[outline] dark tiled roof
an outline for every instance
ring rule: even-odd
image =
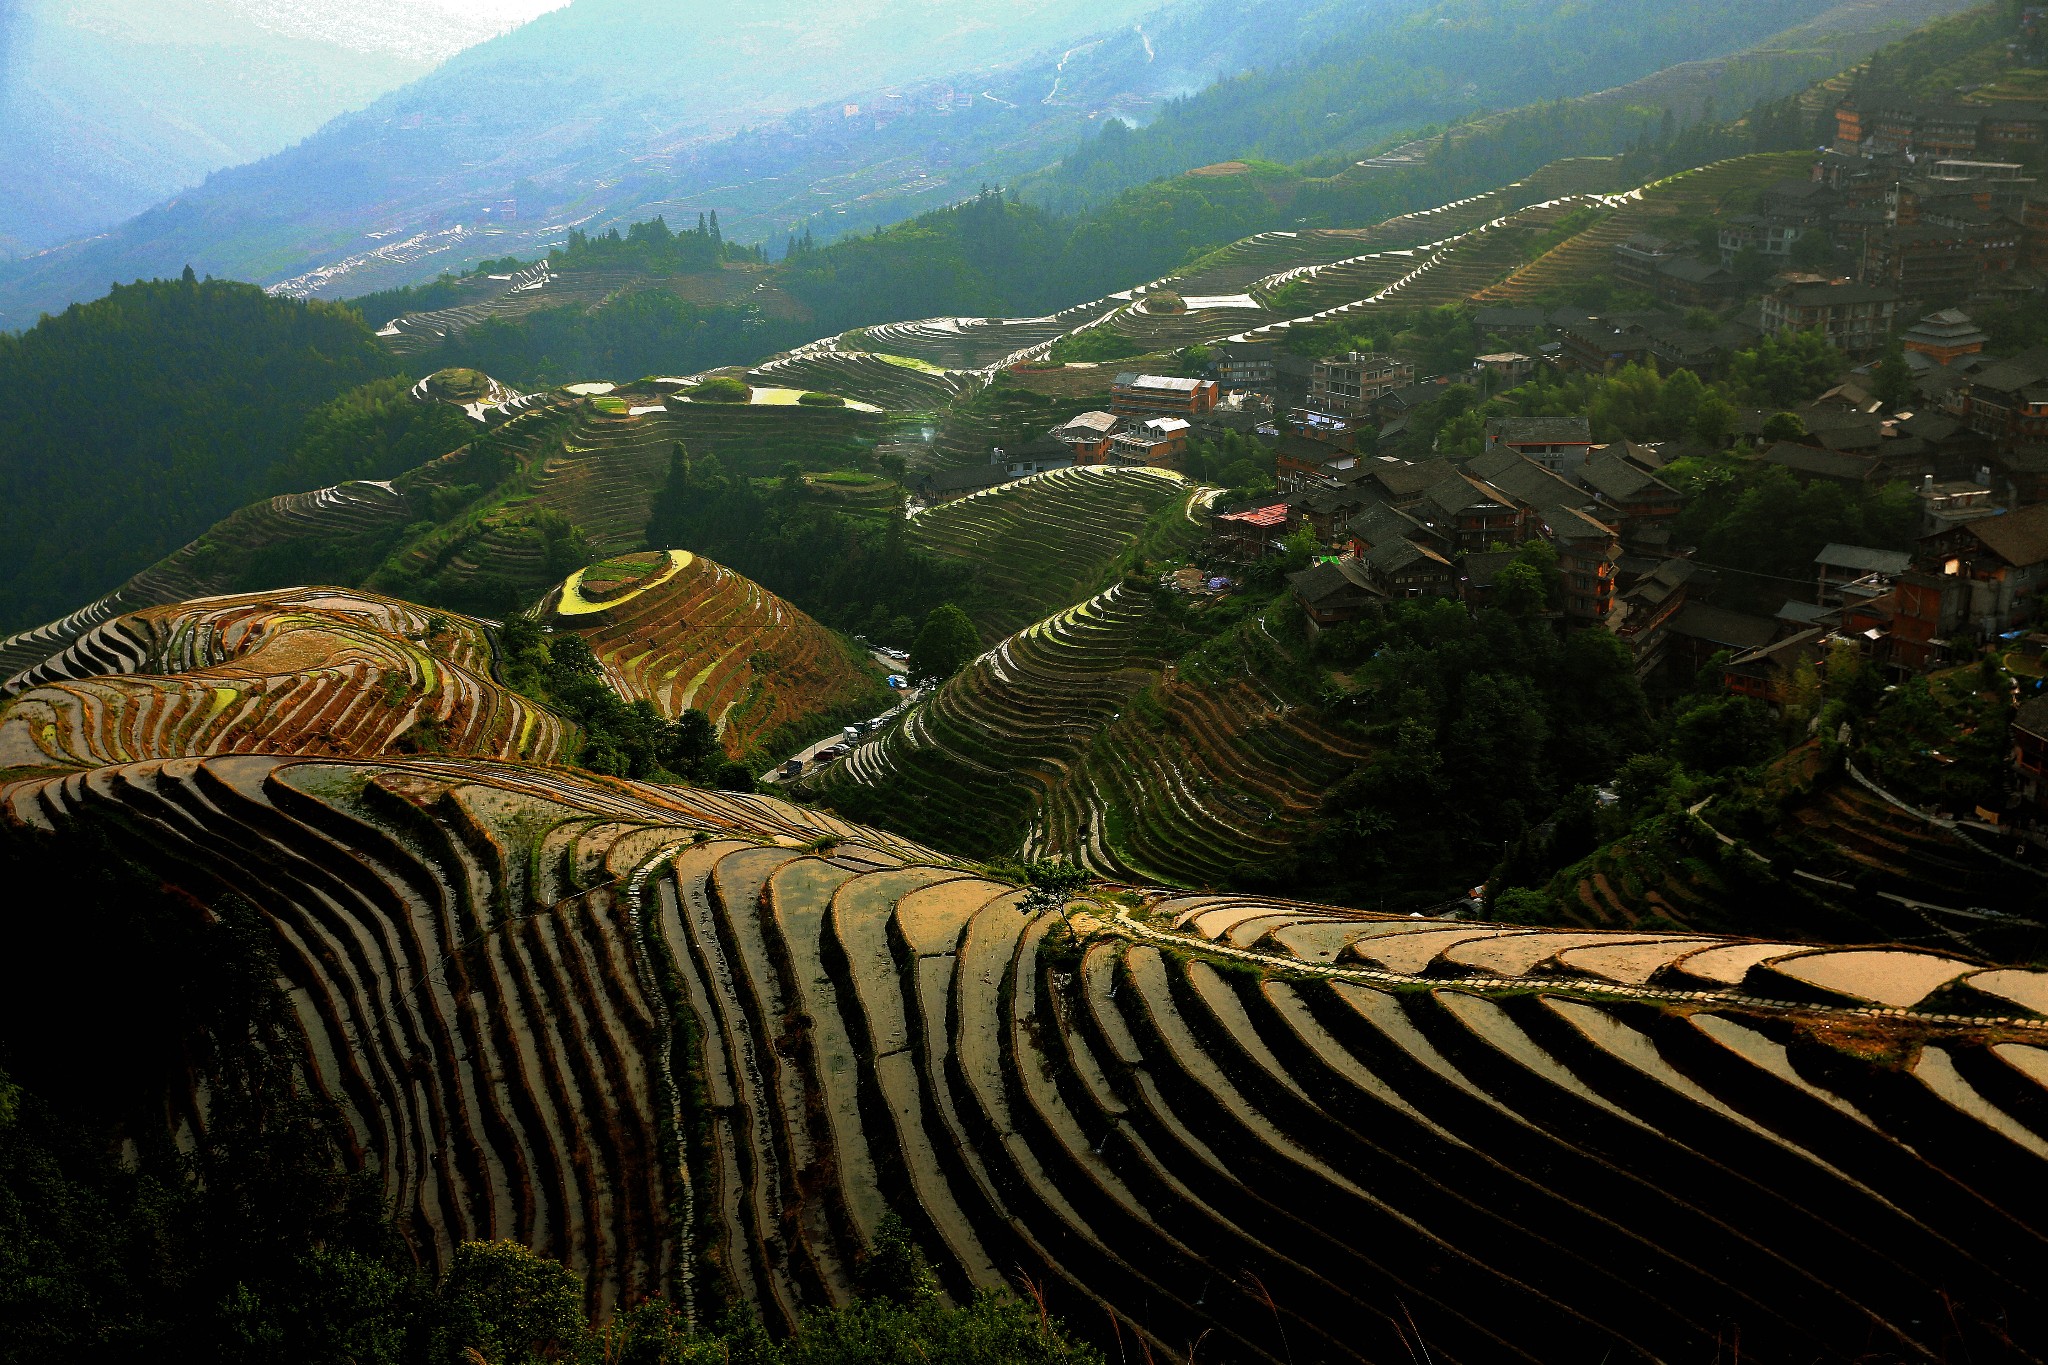
[[[1910,565],[1911,554],[1837,543],[1830,543],[1817,553],[1813,561],[1816,565],[1853,571],[1859,574],[1877,573],[1894,576],[1905,572]]]
[[[990,464],[932,472],[921,477],[920,484],[930,492],[966,492],[994,486],[1011,481],[1007,469],[1000,465]]]
[[[2008,473],[2048,473],[2048,445],[2018,445],[1993,457],[1995,462]]]
[[[1449,562],[1429,548],[1405,539],[1393,539],[1385,542],[1368,551],[1364,557],[1366,563],[1381,574],[1392,575],[1407,571],[1419,566],[1426,568],[1433,567],[1448,572],[1450,568]]]
[[[1718,265],[1688,257],[1680,257],[1662,262],[1657,269],[1658,275],[1685,283],[1706,284],[1733,282],[1733,273]]]
[[[1360,594],[1384,596],[1383,592],[1373,583],[1358,560],[1347,557],[1332,561],[1321,562],[1288,577],[1289,586],[1302,601],[1312,607],[1344,597],[1354,597]]]
[[[1467,473],[1488,483],[1517,499],[1523,505],[1539,508],[1580,505],[1590,501],[1590,496],[1576,485],[1511,449],[1501,449],[1482,455],[1467,463]]]
[[[1742,650],[1756,649],[1768,644],[1777,636],[1777,623],[1773,620],[1690,601],[1672,620],[1669,627],[1671,632],[1720,646]]]
[[[1369,546],[1375,546],[1392,539],[1422,538],[1427,539],[1441,539],[1440,535],[1407,513],[1381,504],[1369,507],[1349,520],[1344,527],[1345,531]]]
[[[1898,428],[1914,436],[1930,441],[1940,442],[1964,430],[1961,422],[1938,411],[1916,412],[1913,417],[1898,422]]]
[[[1615,529],[1588,513],[1575,507],[1560,506],[1543,509],[1543,515],[1555,540],[1612,539],[1616,534]]]
[[[1389,464],[1373,461],[1364,466],[1364,476],[1379,484],[1391,497],[1402,498],[1417,496],[1436,484],[1458,473],[1450,461],[1438,458],[1420,462]]]
[[[1490,419],[1487,424],[1487,434],[1509,444],[1557,444],[1590,443],[1590,419],[1584,416],[1564,417],[1510,417]]]
[[[2048,740],[2048,696],[2037,696],[2021,704],[2012,723],[2013,728],[2039,739]]]
[[[1515,561],[1520,553],[1515,550],[1499,550],[1472,553],[1466,556],[1464,562],[1465,576],[1473,586],[1484,589],[1492,586],[1499,571]]]
[[[1777,619],[1808,627],[1818,625],[1839,623],[1841,609],[1820,606],[1812,603],[1788,599],[1777,612]]]
[[[1870,480],[1878,463],[1871,459],[1785,441],[1780,441],[1762,456],[1764,461],[1801,474],[1860,482]]]
[[[1509,506],[1502,491],[1464,475],[1452,474],[1431,487],[1423,496],[1422,505],[1426,508],[1433,508],[1447,515],[1454,515],[1471,507],[1491,505]]]
[[[1675,496],[1675,490],[1610,448],[1594,453],[1591,459],[1574,470],[1581,482],[1601,495],[1618,502],[1647,497]]]
[[[1790,286],[1782,295],[1791,304],[1802,307],[1817,306],[1835,307],[1898,301],[1899,295],[1894,291],[1874,286],[1855,284],[1815,284]]]
[[[1753,648],[1730,660],[1730,667],[1740,667],[1750,672],[1788,671],[1803,662],[1818,661],[1822,654],[1822,643],[1829,632],[1826,627],[1814,627],[1788,637]]]
[[[2048,562],[2048,503],[2017,511],[1969,523],[1968,528],[1985,547],[2008,563],[2017,566]]]

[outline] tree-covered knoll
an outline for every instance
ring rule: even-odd
[[[1606,781],[1628,757],[1656,746],[1657,730],[1626,645],[1602,630],[1561,636],[1548,614],[1558,590],[1555,554],[1537,541],[1499,578],[1494,603],[1476,612],[1450,599],[1397,604],[1384,618],[1324,632],[1316,644],[1317,667],[1342,674],[1342,685],[1326,686],[1324,713],[1331,723],[1356,729],[1373,743],[1375,758],[1329,791],[1320,830],[1283,862],[1246,871],[1265,884],[1364,906],[1393,908],[1450,897],[1498,860],[1505,845],[1544,820],[1579,786]],[[1298,612],[1277,618],[1298,632]]]
[[[473,439],[480,428],[461,411],[449,403],[419,401],[412,397],[413,382],[401,374],[368,382],[312,410],[285,458],[265,476],[266,485],[279,490],[311,490],[351,479],[382,479],[433,460]]]
[[[271,297],[250,285],[190,278],[117,286],[101,300],[73,307],[18,335],[0,336],[0,631],[20,628],[74,610],[193,537],[220,517],[262,495],[299,489],[304,478],[387,476],[456,432],[440,415],[407,406],[388,384],[330,408],[358,386],[392,378],[400,368],[350,308]]]
[[[705,305],[689,302],[660,287],[628,289],[596,309],[573,305],[538,310],[513,319],[490,318],[455,335],[433,352],[435,364],[475,367],[516,386],[532,388],[596,378],[624,379],[649,374],[686,373],[719,366],[748,363],[811,337],[814,326],[772,322],[750,304]]]
[[[715,209],[707,215],[700,213],[695,230],[671,231],[664,216],[632,224],[623,236],[616,228],[593,238],[580,230],[571,230],[564,245],[549,251],[549,261],[557,270],[629,268],[649,273],[684,273],[717,270],[727,261],[753,262],[762,260],[760,248],[724,241]]]
[[[869,515],[836,509],[807,497],[801,471],[791,464],[776,481],[756,481],[730,471],[714,454],[694,455],[678,442],[665,483],[653,505],[646,535],[650,548],[687,548],[722,563],[792,602],[823,623],[908,648],[926,614],[948,601],[972,602],[975,573],[969,566],[924,554],[909,543],[900,509]]]

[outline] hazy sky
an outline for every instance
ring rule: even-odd
[[[441,60],[454,51],[569,3],[565,0],[227,0],[225,6],[274,31],[335,41],[360,50],[379,50],[430,60]]]

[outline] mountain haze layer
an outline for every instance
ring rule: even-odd
[[[581,0],[456,57],[427,78],[333,122],[284,154],[216,176],[201,190],[155,208],[109,237],[38,257],[20,266],[0,308],[0,325],[25,326],[37,313],[95,294],[110,279],[174,273],[189,261],[204,272],[268,282],[371,250],[399,260],[417,259],[469,234],[515,200],[518,218],[573,224],[615,198],[618,182],[646,177],[693,142],[722,136],[844,91],[1006,62],[1141,13],[1138,1],[1025,0],[1000,4],[923,0],[902,4],[865,0],[823,11],[779,0],[738,17],[703,6],[682,10],[650,0]],[[24,111],[22,140],[39,124],[37,114]],[[146,152],[123,152],[122,164],[144,160]],[[178,170],[169,190],[197,177]],[[56,189],[28,197],[51,201]]]
[[[314,6],[282,0],[155,0],[147,6],[110,6],[77,0],[21,0],[0,30],[0,156],[8,166],[8,191],[0,196],[0,252],[38,250],[112,225],[218,171],[280,151],[340,115],[426,73],[447,57],[547,7],[548,0],[347,0]]]

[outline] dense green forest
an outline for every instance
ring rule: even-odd
[[[350,308],[269,297],[252,285],[193,278],[116,286],[104,299],[73,307],[19,335],[0,336],[0,630],[33,624],[79,607],[180,545],[221,516],[259,496],[300,487],[296,480],[315,471],[384,477],[441,437],[412,434],[410,419],[395,415],[389,390],[377,390],[353,408],[322,409],[358,386],[392,377],[400,368]],[[354,423],[382,443],[383,458],[361,459],[335,432]],[[294,445],[308,435],[317,443],[301,453]]]
[[[1550,816],[1578,787],[1605,780],[1631,755],[1655,747],[1658,735],[1626,645],[1603,631],[1560,636],[1545,614],[1557,592],[1554,552],[1538,541],[1497,584],[1497,603],[1476,613],[1453,600],[1402,604],[1385,619],[1327,632],[1317,647],[1323,663],[1351,670],[1353,691],[1329,709],[1331,720],[1360,728],[1375,744],[1375,758],[1329,792],[1321,831],[1284,862],[1247,871],[1267,884],[1333,896],[1369,908],[1400,908],[1457,893],[1459,875],[1498,862],[1507,844]]]
[[[805,499],[802,475],[793,465],[766,492],[753,480],[729,471],[714,454],[694,455],[678,442],[665,485],[654,501],[646,541],[651,548],[685,547],[702,553],[789,599],[826,624],[908,648],[919,624],[936,607],[949,602],[972,603],[975,573],[968,565],[927,556],[908,543],[901,511],[863,517]]]
[[[664,217],[633,224],[623,236],[616,228],[593,238],[579,230],[571,230],[564,245],[549,252],[550,263],[559,270],[627,267],[651,273],[683,273],[716,270],[726,261],[760,261],[761,249],[724,241],[715,210],[701,214],[695,230],[671,231]]]
[[[698,305],[658,287],[627,291],[595,311],[578,305],[546,309],[511,320],[491,318],[454,336],[434,353],[435,363],[479,369],[512,384],[533,387],[597,378],[627,379],[647,374],[683,374],[724,365],[749,362],[809,338],[814,328],[772,323],[751,305]]]
[[[111,1365],[178,1359],[285,1365],[533,1365],[546,1361],[612,1365],[844,1365],[925,1358],[1007,1365],[1098,1364],[1100,1358],[1015,1294],[989,1292],[961,1307],[947,1306],[922,1255],[897,1225],[886,1226],[859,1272],[861,1296],[841,1311],[810,1315],[792,1338],[773,1341],[742,1307],[708,1317],[696,1332],[661,1298],[636,1304],[601,1326],[588,1321],[582,1284],[562,1266],[512,1242],[462,1244],[439,1279],[424,1272],[390,1220],[374,1173],[348,1173],[338,1141],[339,1118],[294,1067],[296,1021],[269,931],[258,908],[225,887],[205,904],[165,889],[160,877],[125,856],[123,831],[109,821],[90,856],[66,866],[62,915],[26,916],[0,970],[0,1365]],[[18,828],[0,836],[0,877],[17,890],[44,886],[56,861],[34,834]],[[166,1100],[196,1074],[208,1098],[207,1121],[189,1152],[175,1147],[164,1122]],[[96,988],[49,994],[41,977],[50,962],[92,962]]]

